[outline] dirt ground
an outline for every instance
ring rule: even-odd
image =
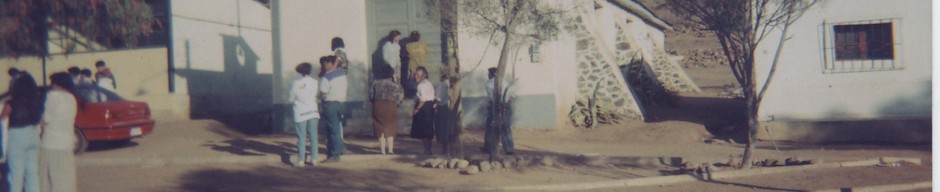
[[[316,167],[294,168],[289,165],[294,149],[295,137],[287,135],[247,136],[234,132],[217,122],[202,120],[164,123],[158,124],[158,130],[148,138],[137,139],[129,146],[100,146],[81,156],[80,160],[93,161],[97,159],[134,158],[154,159],[165,158],[207,158],[280,156],[281,162],[247,163],[155,164],[79,165],[79,191],[419,191],[428,190],[451,191],[473,191],[482,187],[517,186],[606,181],[677,174],[675,167],[664,166],[644,167],[613,164],[590,164],[574,161],[559,161],[556,166],[535,166],[501,170],[473,175],[460,174],[457,170],[421,168],[415,165],[428,157],[419,156],[381,157],[345,161],[334,164],[322,164]],[[680,158],[687,161],[724,162],[743,153],[744,136],[734,119],[740,116],[741,101],[726,96],[737,86],[727,66],[711,65],[712,67],[691,67],[685,70],[704,92],[681,94],[675,106],[652,109],[646,122],[631,121],[616,125],[602,125],[592,129],[572,128],[547,131],[514,130],[517,154],[530,157],[551,156],[574,157],[587,155],[629,159]],[[702,181],[659,186],[596,189],[590,191],[801,191],[931,181],[931,144],[879,144],[857,143],[823,144],[780,143],[764,141],[758,144],[754,159],[796,157],[831,162],[858,160],[885,156],[922,158],[927,164],[920,166],[907,164],[897,167],[864,167],[805,170],[715,181]],[[669,32],[667,36],[667,47],[682,53],[698,49],[714,49],[717,44],[705,34]],[[377,145],[373,138],[365,136],[347,136],[347,147],[355,156],[374,157]],[[396,146],[396,154],[420,154],[420,141],[400,136]],[[484,155],[474,150],[481,145],[482,130],[469,129],[465,149],[468,155],[479,157]],[[676,17],[654,9],[655,5],[646,5],[668,20]],[[321,139],[321,152],[325,147]]]

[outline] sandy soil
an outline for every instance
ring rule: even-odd
[[[415,165],[425,158],[403,158],[353,161],[303,168],[290,167],[288,161],[277,163],[232,164],[228,163],[173,166],[125,165],[119,166],[79,166],[79,191],[411,191],[427,189],[464,189],[476,187],[572,183],[656,176],[673,173],[676,167],[633,167],[629,166],[580,164],[576,162],[563,162],[558,166],[546,167],[538,166],[503,170],[475,175],[461,175],[456,170],[420,168]],[[737,86],[727,66],[713,64],[712,67],[692,67],[685,70],[704,92],[682,94],[675,106],[652,109],[646,121],[631,121],[616,125],[603,125],[590,129],[564,129],[548,131],[514,130],[518,153],[527,156],[564,156],[595,155],[630,158],[661,157],[710,162],[724,161],[743,153],[743,131],[733,126],[740,115],[741,101],[725,96]],[[129,146],[101,146],[79,158],[159,157],[169,155],[178,157],[285,155],[293,154],[294,137],[288,135],[246,136],[230,130],[220,123],[208,121],[184,121],[158,124],[160,130],[150,137],[137,140]],[[932,162],[923,166],[907,165],[899,167],[865,167],[809,170],[708,182],[694,182],[665,186],[601,189],[595,191],[779,191],[831,189],[844,187],[907,183],[931,180]],[[754,159],[796,157],[832,162],[891,156],[921,158],[930,161],[932,148],[928,145],[854,144],[833,145],[760,142]],[[702,49],[714,49],[718,44],[707,34],[667,32],[667,47],[680,53]],[[347,136],[347,147],[355,154],[376,154],[377,145],[371,137]],[[421,149],[419,141],[402,136],[398,139],[396,152],[400,154],[419,154]],[[465,148],[470,155],[479,156],[484,155],[473,150],[481,146],[482,130],[470,129],[467,135],[468,141]],[[677,17],[656,7],[656,0],[640,0],[668,21],[676,23]],[[710,139],[725,141],[717,143],[705,143]]]

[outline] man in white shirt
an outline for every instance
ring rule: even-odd
[[[336,56],[327,56],[319,58],[324,67],[325,73],[320,82],[320,93],[324,99],[323,104],[323,117],[328,128],[327,145],[328,159],[323,163],[340,162],[340,156],[346,152],[342,136],[343,134],[340,114],[343,110],[343,106],[347,96],[347,78],[344,72],[336,69]]]
[[[480,150],[485,153],[489,153],[496,149],[497,142],[502,142],[504,152],[508,155],[514,155],[514,145],[511,127],[512,111],[510,107],[513,95],[512,89],[510,89],[510,84],[504,80],[501,81],[502,90],[502,101],[506,106],[503,115],[503,121],[496,124],[493,119],[496,112],[496,106],[492,106],[495,99],[495,78],[497,70],[496,68],[488,68],[488,74],[489,78],[486,85],[488,112],[486,123],[484,142],[484,147]]]

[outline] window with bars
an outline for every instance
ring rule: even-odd
[[[823,57],[824,62],[823,73],[841,73],[898,70],[903,69],[904,65],[900,57],[900,36],[898,31],[900,24],[900,19],[882,19],[876,20],[833,23],[827,23],[823,25],[824,52]]]

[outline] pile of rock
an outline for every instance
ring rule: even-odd
[[[473,175],[481,173],[497,171],[497,170],[518,168],[534,166],[556,166],[556,157],[547,156],[531,158],[524,156],[510,156],[497,161],[476,160],[456,158],[447,159],[445,158],[430,158],[423,161],[419,164],[420,167],[441,169],[456,169],[462,174],[469,175]]]
[[[667,52],[676,54],[684,56],[682,60],[683,66],[685,68],[707,68],[719,66],[723,66],[728,65],[728,63],[722,49],[720,48],[713,48],[709,49],[695,49],[683,51],[671,50],[667,50]]]

